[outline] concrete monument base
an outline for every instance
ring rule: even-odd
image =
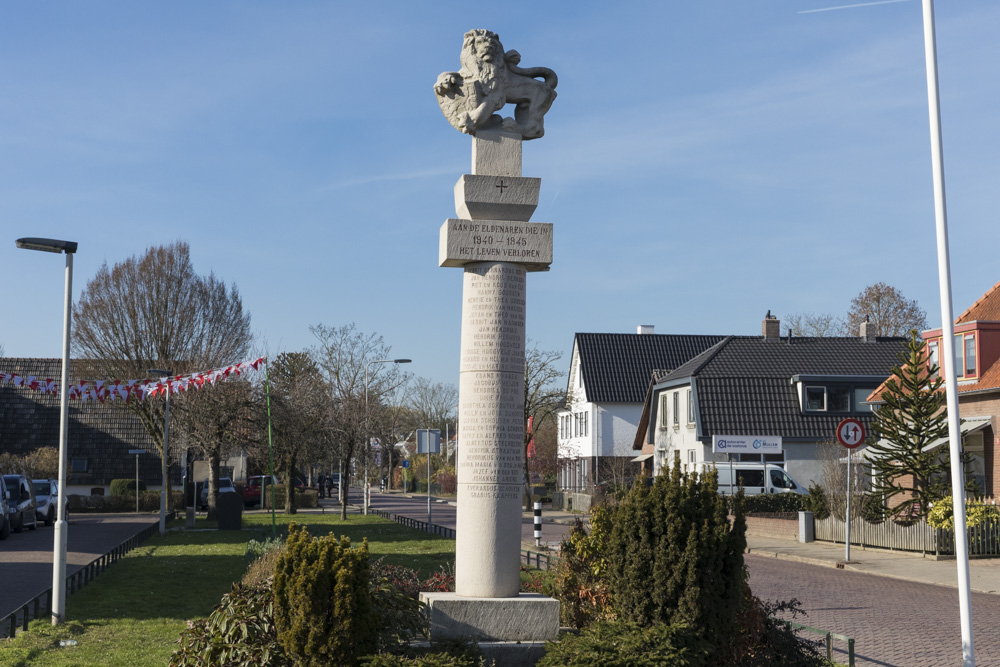
[[[422,592],[419,597],[427,606],[431,641],[456,638],[481,642],[543,642],[558,639],[560,601],[535,593],[522,593],[512,598],[484,598],[459,596],[455,593],[440,593]]]

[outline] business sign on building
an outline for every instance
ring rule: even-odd
[[[753,435],[745,436],[717,435],[712,438],[712,453],[745,453],[778,454],[783,452],[781,436],[759,436]]]

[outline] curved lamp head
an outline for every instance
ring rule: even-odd
[[[16,240],[16,245],[18,248],[42,251],[48,252],[72,254],[76,252],[78,246],[77,242],[44,238],[32,237],[26,237]]]

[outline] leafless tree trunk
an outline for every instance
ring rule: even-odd
[[[177,242],[170,245],[150,247],[142,256],[133,256],[111,267],[105,262],[87,284],[74,306],[72,343],[75,355],[88,360],[86,371],[95,379],[144,379],[150,367],[165,368],[177,374],[199,371],[239,361],[248,351],[252,339],[249,314],[244,312],[236,285],[228,286],[213,275],[203,276],[196,273],[191,263],[189,245]],[[136,414],[163,457],[164,404],[162,399],[130,400],[127,407]],[[169,492],[169,478],[165,480]]]
[[[353,323],[339,327],[330,327],[320,324],[309,327],[319,344],[309,352],[325,377],[329,394],[337,407],[335,422],[329,427],[338,433],[344,444],[342,451],[345,468],[349,472],[352,460],[363,470],[371,455],[370,438],[373,434],[370,419],[372,406],[378,406],[383,396],[389,395],[410,378],[395,363],[371,363],[377,361],[390,359],[391,347],[385,344],[381,336],[360,332]],[[346,492],[342,499],[341,518],[346,519]]]
[[[533,432],[538,432],[568,400],[566,388],[556,382],[565,375],[558,365],[562,356],[561,352],[540,350],[536,344],[529,340],[526,349],[524,421],[526,425],[531,417]],[[527,456],[532,434],[526,426],[524,444],[524,463],[525,509],[531,509],[533,501],[529,461]]]

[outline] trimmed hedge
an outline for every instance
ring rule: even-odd
[[[304,490],[296,489],[295,496],[296,508],[315,508],[319,506],[319,502],[318,490],[309,488]],[[274,493],[275,509],[285,509],[285,504],[286,491],[284,484],[278,484],[274,486]],[[263,509],[271,509],[271,486],[267,484],[262,491],[262,498],[260,506]]]
[[[110,496],[116,496],[130,495],[134,498],[136,487],[136,481],[133,477],[132,479],[112,479],[110,485]],[[138,485],[139,491],[145,491],[147,488],[145,481],[139,480]]]
[[[136,500],[134,491],[128,495],[90,496],[75,494],[67,495],[67,511],[77,513],[95,512],[118,513],[136,512]],[[153,512],[159,510],[161,491],[141,491],[139,498],[139,512]],[[183,508],[183,494],[179,489],[172,491],[173,505],[175,509]]]
[[[743,509],[746,514],[761,513],[774,513],[808,511],[807,503],[809,496],[792,493],[776,493],[743,496]],[[728,505],[731,513],[735,496],[726,496]]]

